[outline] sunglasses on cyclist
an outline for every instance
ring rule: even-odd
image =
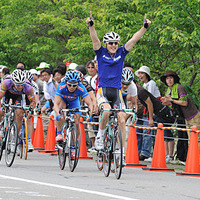
[[[129,83],[122,83],[122,84],[127,86],[131,84]]]
[[[23,84],[15,84],[15,86],[19,87],[24,86],[24,82]]]
[[[114,45],[112,44],[117,45],[120,43],[118,42],[108,42],[109,45]]]
[[[25,68],[25,66],[23,65],[18,64],[17,67],[18,68]]]
[[[72,84],[68,83],[66,84],[70,87],[77,87],[79,85],[77,84]]]

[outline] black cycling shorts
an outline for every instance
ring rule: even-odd
[[[115,88],[109,87],[102,87],[104,88],[99,88],[97,94],[97,98],[98,106],[99,106],[104,103],[108,103],[110,104],[112,108],[123,109],[125,109],[125,105],[123,100],[121,90]]]

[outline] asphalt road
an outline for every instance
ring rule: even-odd
[[[30,200],[34,199],[51,200],[59,199],[80,200],[90,199],[101,200],[113,200],[117,199],[124,200],[134,199],[147,200],[190,200],[188,199],[195,200],[200,199],[200,178],[176,176],[175,172],[158,172],[144,171],[140,168],[135,167],[129,168],[127,167],[123,168],[123,173],[121,179],[117,180],[112,172],[109,177],[105,177],[102,171],[98,171],[95,160],[80,160],[77,167],[74,172],[70,172],[67,164],[64,170],[60,170],[56,156],[51,156],[48,154],[38,153],[36,151],[28,154],[28,160],[21,160],[17,156],[13,164],[10,168],[5,165],[4,156],[2,159],[0,165],[0,199],[23,199]],[[175,168],[176,172],[184,170],[184,166],[176,165],[168,165],[169,168]],[[149,165],[150,167],[150,163],[145,163]]]

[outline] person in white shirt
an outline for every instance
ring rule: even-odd
[[[95,91],[97,86],[96,87],[98,73],[97,68],[96,68],[93,60],[86,62],[86,67],[89,75],[86,78],[86,79],[90,85],[95,95]],[[92,145],[92,146],[88,151],[92,153],[92,152],[94,153],[96,152],[95,147],[95,142],[96,132],[94,132],[94,131],[98,131],[98,125],[88,125],[88,129],[93,131],[90,131],[88,131],[88,135],[91,141]],[[94,122],[98,122],[98,117],[97,115],[93,115],[92,121]],[[96,106],[95,110],[99,109],[97,107]],[[95,105],[97,106],[97,104]]]
[[[135,73],[136,76],[139,77],[140,81],[144,83],[143,86],[143,87],[155,97],[159,99],[161,98],[161,95],[159,90],[155,82],[151,78],[150,72],[150,68],[146,66],[143,66],[139,68]],[[144,160],[149,158],[151,153],[151,147],[152,139],[151,134],[154,134],[154,131],[149,132],[149,131],[144,129],[142,132],[143,132],[143,135],[137,135],[138,143],[139,160]],[[145,108],[143,118],[138,120],[136,124],[139,125],[143,125],[148,126],[149,123],[148,118],[148,112]],[[137,129],[137,131],[141,133],[141,130]]]
[[[47,101],[44,106],[43,106],[41,111],[44,112],[49,108],[51,112],[53,109],[54,103],[54,99],[57,87],[57,84],[55,80],[54,80],[52,75],[50,69],[46,69],[48,68],[41,70],[41,74],[44,78],[44,83],[43,87],[44,91],[44,96]]]

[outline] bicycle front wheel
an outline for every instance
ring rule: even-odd
[[[11,125],[8,131],[6,142],[5,153],[5,161],[7,166],[9,167],[13,164],[16,152],[18,139],[18,130],[16,122],[14,121]]]
[[[103,154],[100,152],[98,152],[97,155],[97,167],[99,171],[102,171],[103,167]]]
[[[24,118],[24,124],[22,128],[21,143],[21,149],[20,158],[23,158],[23,155],[25,160],[27,159],[28,151],[28,140],[27,125],[27,120],[28,119]]]
[[[104,144],[103,159],[103,171],[105,176],[108,177],[110,173],[111,165],[111,146],[110,148],[111,144],[111,139],[108,133],[108,131],[107,129],[105,133]]]
[[[122,170],[122,164],[123,154],[122,137],[120,130],[119,129],[115,131],[113,141],[113,153],[114,163],[115,175],[118,180],[121,176]]]
[[[64,141],[64,142],[57,144],[58,150],[58,160],[61,171],[62,170],[65,168],[66,158],[68,152],[66,152],[67,145],[66,144],[67,139],[66,137],[67,129],[67,125],[64,125],[62,131],[62,135],[65,136]]]
[[[2,157],[2,156],[4,148],[5,148],[5,144],[4,140],[5,140],[3,136],[4,133],[3,132],[4,125],[3,120],[0,124],[0,131],[3,131],[1,132],[0,143],[0,162]]]
[[[3,151],[3,147],[4,145],[3,138],[0,138],[0,162],[2,157]]]
[[[68,137],[68,141],[69,153],[68,158],[70,171],[73,172],[77,165],[78,161],[79,148],[78,147],[78,139],[77,128],[75,124],[73,124],[72,127],[69,128]]]

